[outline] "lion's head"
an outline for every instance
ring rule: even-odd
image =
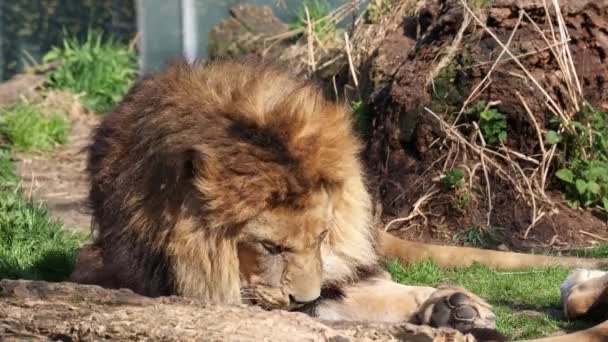
[[[111,277],[115,286],[126,287],[147,295],[176,294],[227,303],[250,301],[266,307],[296,307],[316,299],[324,289],[353,279],[377,262],[373,235],[369,226],[369,197],[364,186],[358,154],[361,146],[353,131],[349,111],[343,105],[327,101],[315,85],[294,78],[273,66],[251,63],[224,62],[197,66],[178,63],[158,74],[138,82],[114,112],[107,114],[96,132],[89,151],[90,199],[98,232],[95,244],[103,261],[104,277]]]
[[[279,207],[265,211],[244,225],[237,246],[243,299],[266,306],[287,306],[294,307],[315,300],[320,296],[323,278],[321,248],[329,232],[329,220],[331,216],[328,198],[322,191],[309,197],[304,207],[299,209]]]

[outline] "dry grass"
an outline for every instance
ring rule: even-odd
[[[324,32],[333,27],[355,12],[363,2],[363,0],[349,0],[344,3],[333,10],[327,15],[320,18],[314,18],[308,6],[304,5],[304,11],[307,24],[277,35],[264,38],[264,42],[265,48],[262,54],[264,55],[277,45],[286,40],[293,39],[299,37],[297,42],[290,49],[291,51],[285,53],[287,59],[296,60],[297,64],[304,65],[302,69],[307,70],[309,75],[326,68],[337,63],[341,63],[344,57],[347,55],[346,50],[347,46],[341,35],[332,35],[329,37],[320,37],[319,32]]]
[[[492,30],[486,26],[484,22],[465,0],[460,0],[468,17],[497,42],[502,50],[493,62],[488,74],[478,83],[465,101],[456,119],[449,123],[430,109],[424,109],[439,122],[445,135],[444,145],[448,146],[450,150],[444,164],[444,169],[461,157],[476,165],[473,172],[481,172],[485,183],[485,196],[487,200],[487,222],[489,226],[492,213],[493,203],[492,187],[489,175],[494,175],[511,185],[517,196],[530,206],[530,224],[522,237],[527,238],[531,230],[543,217],[553,210],[554,206],[545,193],[549,171],[556,153],[556,146],[546,146],[543,138],[546,132],[540,127],[525,98],[518,93],[518,97],[526,111],[530,126],[535,130],[539,145],[540,153],[530,156],[506,146],[502,143],[495,149],[488,148],[478,126],[473,124],[475,133],[472,138],[464,135],[459,129],[461,115],[469,109],[469,105],[480,96],[492,81],[496,67],[507,60],[514,62],[523,73],[522,81],[531,84],[542,94],[548,111],[561,119],[562,125],[559,131],[568,130],[572,117],[578,112],[583,101],[582,92],[568,45],[570,40],[557,0],[552,0],[550,4],[544,2],[551,34],[548,38],[543,31],[523,9],[520,13],[519,18],[507,42],[502,42]],[[527,20],[542,37],[547,46],[537,52],[550,51],[558,62],[558,67],[561,72],[562,82],[566,85],[568,98],[566,105],[560,105],[522,63],[521,59],[529,55],[515,55],[510,49],[511,42],[523,20]],[[556,20],[551,20],[552,13]]]

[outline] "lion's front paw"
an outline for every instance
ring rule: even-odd
[[[419,323],[436,327],[451,327],[463,332],[473,329],[495,329],[496,325],[496,317],[491,310],[491,306],[480,298],[465,290],[460,288],[440,288],[424,303],[418,314]]]
[[[569,319],[574,319],[587,316],[590,318],[600,318],[604,317],[605,307],[608,302],[608,272],[599,270],[575,269],[560,286],[562,303],[565,315]]]

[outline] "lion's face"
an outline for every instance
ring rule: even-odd
[[[239,265],[243,300],[268,308],[296,308],[319,297],[322,283],[322,269],[321,246],[328,233],[328,222],[329,208],[326,195],[318,194],[313,202],[305,207],[281,207],[267,210],[248,223],[242,232],[238,248]]]

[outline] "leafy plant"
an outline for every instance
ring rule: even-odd
[[[28,102],[24,100],[0,114],[0,134],[8,138],[14,148],[20,151],[36,150],[41,151],[48,150],[58,144],[64,144],[67,140],[69,129],[69,122],[64,114],[55,112],[48,113]]]
[[[472,196],[470,192],[464,186],[464,179],[465,173],[463,169],[459,168],[453,168],[446,173],[440,180],[444,190],[449,191],[454,191],[455,194],[451,203],[452,208],[461,210],[465,208],[469,205]]]
[[[557,171],[555,175],[562,183],[567,197],[571,206],[576,208],[580,205],[587,207],[594,205],[600,205],[604,210],[608,212],[608,162],[594,160],[590,161],[582,160],[577,160],[569,164],[569,168],[563,168]]]
[[[86,107],[97,112],[106,112],[119,102],[126,93],[137,74],[137,65],[135,52],[131,48],[116,41],[111,37],[104,39],[102,34],[90,31],[83,43],[74,38],[65,39],[62,46],[55,47],[44,56],[43,61],[48,62],[59,60],[63,63],[49,74],[48,83],[50,87],[67,90],[77,93],[84,93],[83,102]]]
[[[546,135],[545,140],[549,143],[559,144],[563,156],[559,162],[560,166],[555,175],[561,184],[567,200],[572,207],[582,206],[587,207],[598,206],[608,212],[608,113],[594,110],[590,105],[586,104],[585,108],[576,117],[577,121],[571,121],[569,130],[562,134],[558,134],[555,130],[549,130]],[[554,120],[552,124],[558,122]]]
[[[507,136],[506,130],[507,126],[506,116],[503,114],[498,112],[496,109],[490,108],[491,109],[486,109],[480,112],[480,117],[479,126],[485,140],[488,145],[495,145],[502,141],[506,140]]]
[[[331,6],[327,0],[304,0],[296,13],[296,20],[288,26],[293,30],[300,29],[308,30],[308,17],[312,24],[312,30],[322,42],[327,38],[333,36],[337,31],[336,25],[334,23],[327,20],[320,20],[329,16],[331,12]],[[306,9],[308,10],[308,16],[307,18]]]
[[[445,189],[454,189],[461,188],[464,184],[464,179],[465,173],[463,169],[459,168],[454,168],[449,170],[443,178],[441,178],[441,182]]]
[[[471,201],[472,196],[470,192],[460,190],[462,191],[457,191],[455,198],[450,203],[452,208],[462,210],[469,206],[469,204]]]
[[[495,145],[507,139],[507,123],[506,116],[495,109],[490,107],[485,101],[480,101],[471,108],[464,114],[471,119],[478,120],[478,125],[485,141],[487,145]]]

